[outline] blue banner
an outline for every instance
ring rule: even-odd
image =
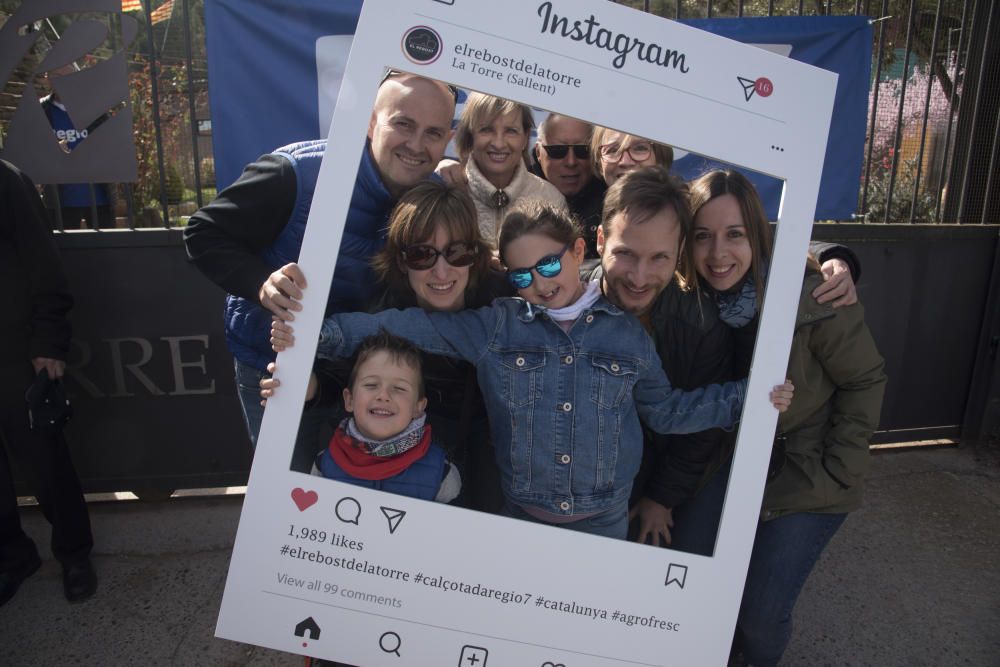
[[[247,163],[281,145],[324,136],[330,115],[352,35],[356,25],[363,0],[294,0],[205,0],[210,98],[216,177],[220,188],[234,181]],[[817,220],[849,220],[856,211],[865,137],[871,62],[872,30],[866,17],[774,17],[766,18],[684,20],[686,24],[736,40],[752,44],[840,74],[816,215]],[[780,180],[745,171],[758,188],[770,219],[776,219],[781,191]],[[676,159],[674,171],[686,179],[721,165],[689,153]]]

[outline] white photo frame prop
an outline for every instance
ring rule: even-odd
[[[278,357],[283,389],[267,405],[216,629],[219,637],[360,665],[494,666],[725,665],[755,531],[777,415],[767,398],[770,387],[784,378],[834,99],[836,75],[758,49],[601,0],[506,0],[501,11],[483,12],[483,3],[470,0],[365,0],[337,103],[299,263],[310,281],[296,324],[297,346]],[[354,181],[344,168],[359,161],[378,84],[386,68],[404,70],[616,128],[778,177],[786,181],[759,336],[768,343],[757,347],[714,557],[709,558],[618,541],[379,492],[288,471],[308,376]]]

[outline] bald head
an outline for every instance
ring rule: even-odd
[[[368,132],[374,160],[385,185],[397,197],[417,183],[429,177],[442,157],[452,134],[451,123],[455,108],[455,98],[445,84],[411,74],[402,73],[391,76],[380,86],[370,121]]]

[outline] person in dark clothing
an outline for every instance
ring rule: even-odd
[[[248,165],[239,179],[193,215],[183,234],[189,259],[205,275],[228,292],[226,315],[226,341],[235,358],[236,382],[252,445],[256,445],[263,414],[259,405],[258,384],[274,355],[267,341],[271,316],[292,320],[293,299],[301,297],[300,275],[290,268],[298,258],[327,141],[299,142],[282,148]],[[327,312],[346,312],[361,309],[371,296],[370,288],[375,282],[368,262],[382,246],[388,214],[403,192],[431,176],[450,139],[455,100],[454,91],[441,82],[390,70],[379,88],[360,162],[327,304]],[[306,410],[298,436],[304,441],[317,439],[320,426],[331,416],[321,411]],[[312,461],[312,455],[293,461],[292,469],[308,471]],[[357,163],[353,156],[345,166],[353,169]],[[308,453],[307,445],[295,450]]]
[[[596,245],[597,228],[600,224],[604,195],[607,187],[601,179],[595,177],[591,167],[590,148],[593,126],[586,122],[558,114],[550,114],[538,127],[538,139],[534,147],[535,162],[531,171],[552,183],[566,199],[569,211],[581,224],[586,245],[586,258],[590,259],[599,257]]]
[[[71,331],[66,315],[73,304],[41,200],[32,181],[10,163],[0,160],[0,243],[0,281],[8,287],[5,306],[0,312],[0,432],[5,447],[0,447],[0,606],[12,598],[21,584],[42,565],[36,547],[21,527],[9,457],[19,459],[45,516],[52,525],[52,552],[63,566],[65,595],[71,603],[87,599],[96,591],[97,579],[89,558],[93,543],[85,500],[64,439],[59,429],[47,429],[40,423],[32,424],[25,392],[42,372],[53,381],[63,376]]]

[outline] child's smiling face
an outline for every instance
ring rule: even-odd
[[[353,414],[355,424],[361,434],[373,440],[385,440],[401,433],[413,419],[421,415],[426,407],[426,398],[420,396],[419,370],[407,364],[388,351],[380,350],[365,359],[357,370],[355,381],[350,389],[344,388],[345,409]]]
[[[518,237],[509,242],[503,250],[503,257],[509,270],[523,269],[531,267],[532,282],[528,287],[518,290],[518,295],[533,304],[545,306],[550,309],[562,308],[575,302],[583,293],[583,284],[580,279],[579,270],[583,260],[585,251],[584,241],[578,238],[567,247],[565,243],[543,234],[529,233]],[[557,275],[550,277],[541,276],[535,267],[542,259],[551,257],[558,257],[562,268]]]

